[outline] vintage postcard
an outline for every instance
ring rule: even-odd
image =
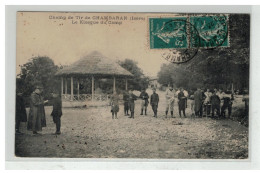
[[[91,158],[188,159],[248,159],[249,153],[249,78],[250,36],[250,14],[190,13],[104,13],[70,12],[33,12],[21,11],[17,14],[16,71],[16,104],[15,127],[15,156],[20,158]]]

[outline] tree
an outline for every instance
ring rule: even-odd
[[[149,78],[144,75],[142,69],[138,67],[138,63],[137,62],[130,59],[126,59],[123,61],[119,61],[119,65],[123,67],[123,68],[127,70],[134,75],[133,79],[129,80],[129,86],[136,90],[141,90],[143,88],[147,88],[149,83]],[[121,85],[119,86],[124,86],[124,85],[121,80]]]
[[[166,85],[170,83],[176,85],[177,87],[181,86],[189,89],[193,88],[197,86],[203,86],[211,89],[215,88],[231,89],[232,83],[235,89],[243,89],[249,87],[249,41],[250,25],[249,21],[250,17],[249,15],[235,15],[231,14],[229,18],[230,34],[230,47],[223,48],[219,47],[214,49],[199,49],[198,53],[193,59],[186,63],[177,65],[177,64],[167,64],[162,65],[160,72],[158,74],[158,81],[162,84]]]
[[[33,92],[35,85],[39,85],[37,84],[43,85],[44,89],[43,96],[47,98],[50,97],[50,93],[55,89],[59,89],[59,81],[56,79],[55,74],[57,72],[58,68],[54,63],[49,57],[42,57],[38,56],[40,57],[35,57],[31,58],[28,62],[21,66],[21,71],[19,75],[18,73],[16,80],[17,92],[22,92],[26,96],[28,96]]]

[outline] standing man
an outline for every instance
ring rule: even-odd
[[[203,100],[203,96],[200,88],[198,86],[196,93],[195,91],[194,96],[195,108],[194,106],[195,110],[195,115],[201,117],[202,117],[202,112],[203,114],[202,108]]]
[[[217,94],[219,97],[221,101],[220,106],[224,105],[223,104],[223,93],[222,89],[219,89],[218,93],[217,91]]]
[[[210,97],[211,99],[212,94],[208,88],[204,94],[205,96],[204,106],[205,106],[206,115],[209,115],[211,110]]]
[[[19,129],[20,129],[20,122],[27,122],[27,116],[25,106],[23,95],[22,93],[17,93],[16,96],[16,112],[15,121],[16,119],[15,124],[16,122],[15,127],[15,131],[18,135],[19,134],[21,133]]]
[[[157,117],[157,112],[159,100],[159,96],[156,92],[156,88],[153,88],[153,94],[151,95],[150,102],[152,109],[154,113],[154,117],[158,118]]]
[[[228,109],[228,118],[230,118],[232,110],[232,106],[234,98],[232,93],[230,92],[232,91],[226,91],[224,95],[223,93],[223,101],[224,99],[223,106],[221,108],[221,116],[222,118],[226,118],[225,114],[225,110]]]
[[[28,122],[27,127],[28,130],[32,130],[34,135],[38,134],[37,131],[42,131],[42,127],[46,127],[46,122],[45,113],[44,104],[48,102],[48,100],[44,101],[42,96],[43,88],[41,85],[37,85],[34,92],[31,94],[30,99],[30,105],[29,118]]]
[[[142,89],[142,90],[139,97],[142,99],[141,104],[141,114],[139,115],[143,115],[143,110],[145,110],[145,115],[147,115],[147,107],[149,103],[148,98],[149,100],[149,96],[145,89]]]
[[[178,98],[179,102],[178,100],[179,110],[179,115],[181,118],[181,111],[182,111],[185,118],[186,118],[185,109],[186,109],[186,105],[185,101],[186,103],[186,98],[183,91],[184,91],[183,88],[180,88],[180,92],[178,94]]]
[[[186,92],[185,88],[183,91],[185,98],[186,96],[185,101],[185,106],[187,109],[187,100],[189,95],[187,90]]]
[[[219,119],[220,115],[220,99],[218,95],[217,94],[217,90],[215,90],[215,91],[211,97],[210,98],[210,102],[212,106],[212,118],[214,118],[215,110],[217,111],[217,115]]]
[[[53,117],[53,121],[56,125],[56,130],[55,134],[58,135],[62,134],[61,133],[60,131],[61,125],[62,107],[62,102],[61,97],[58,91],[54,91],[54,93],[52,95],[53,99],[52,101],[53,109],[51,115]]]
[[[175,93],[172,86],[170,86],[168,90],[166,92],[166,112],[165,110],[166,117],[167,119],[168,111],[169,110],[170,110],[172,119],[173,117],[174,102],[175,100]]]
[[[131,114],[132,115],[128,118],[133,118],[134,120],[134,114],[135,104],[135,100],[137,100],[137,96],[133,94],[133,90],[131,88],[129,91],[129,98],[128,99],[129,103],[129,107]]]
[[[123,95],[124,107],[124,112],[125,116],[128,116],[130,114],[128,113],[129,107],[129,95],[127,91],[128,90],[126,90]]]
[[[118,119],[117,116],[118,111],[119,113],[119,96],[115,90],[113,94],[111,97],[110,103],[111,107],[112,119]]]

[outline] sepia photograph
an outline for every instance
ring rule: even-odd
[[[250,14],[244,13],[176,13],[83,12],[17,11],[16,16],[16,68],[15,127],[15,142],[14,147],[15,157],[22,158],[108,158],[141,159],[228,159],[245,160],[249,159],[249,114],[250,25]]]

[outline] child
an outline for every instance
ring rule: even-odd
[[[53,116],[53,120],[56,125],[56,130],[55,134],[58,135],[62,134],[61,133],[60,131],[61,123],[61,119],[60,119],[62,115],[62,104],[61,97],[56,90],[53,94],[52,92],[53,99],[52,102],[53,108],[53,112],[52,110],[51,116]]]
[[[119,97],[116,91],[114,91],[114,93],[111,97],[110,101],[112,116],[112,118],[113,120],[115,115],[115,119],[119,119],[117,117],[117,113],[119,110]]]

